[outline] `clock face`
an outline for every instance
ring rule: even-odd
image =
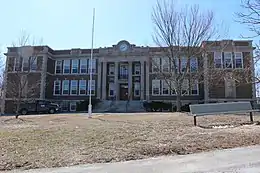
[[[128,45],[126,43],[122,43],[119,47],[120,51],[124,52],[125,51],[128,49]]]

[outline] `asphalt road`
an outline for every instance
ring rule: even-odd
[[[100,164],[86,165],[74,166],[66,168],[42,169],[37,170],[21,171],[10,171],[6,173],[134,173],[199,173],[260,173],[260,146],[251,146],[253,147],[239,148],[228,150],[220,150],[211,152],[203,153],[181,156],[168,156],[134,161],[113,163],[107,164]]]

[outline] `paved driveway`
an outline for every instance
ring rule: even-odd
[[[105,164],[82,165],[65,168],[44,169],[24,171],[11,171],[7,173],[194,173],[221,173],[225,172],[232,173],[260,173],[260,146],[251,146],[253,147],[239,148],[228,150],[222,150],[211,152],[203,153],[181,156],[168,156],[149,159],[143,160],[124,162]]]

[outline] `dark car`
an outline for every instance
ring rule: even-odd
[[[20,105],[20,113],[23,115],[30,113],[48,113],[53,114],[59,111],[59,105],[51,102],[50,101],[39,100],[32,102],[24,103]]]

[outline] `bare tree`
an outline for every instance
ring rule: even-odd
[[[21,37],[19,37],[17,41],[13,43],[12,47],[9,47],[9,50],[14,50],[16,54],[13,59],[8,61],[12,64],[8,64],[6,68],[12,68],[7,70],[13,72],[9,74],[7,84],[6,96],[11,98],[14,102],[15,106],[15,117],[18,118],[20,114],[20,108],[22,103],[27,102],[36,98],[38,93],[36,91],[40,86],[40,78],[33,81],[29,79],[33,79],[31,78],[37,70],[38,66],[37,58],[39,54],[43,51],[41,46],[34,46],[36,42],[35,39],[31,40],[31,36],[25,32],[22,32]]]
[[[254,33],[253,37],[259,36],[260,34],[260,0],[241,0],[241,6],[243,11],[241,12],[236,13],[236,14],[238,18],[238,22],[239,22],[248,26],[249,30],[253,32]]]
[[[162,0],[158,0],[156,5],[153,10],[152,17],[155,31],[153,38],[155,42],[163,53],[161,56],[166,58],[165,64],[169,66],[169,70],[164,69],[160,64],[152,60],[153,67],[157,74],[166,81],[171,91],[176,94],[176,103],[177,111],[181,111],[181,103],[182,95],[188,94],[184,91],[188,91],[187,86],[191,87],[203,80],[203,64],[197,64],[198,68],[193,70],[191,66],[193,64],[191,63],[202,62],[196,59],[202,58],[201,54],[205,53],[205,48],[201,46],[203,41],[206,41],[217,37],[216,33],[216,29],[214,26],[214,15],[212,11],[205,12],[201,12],[198,5],[190,6],[181,9],[176,7],[173,1]]]

